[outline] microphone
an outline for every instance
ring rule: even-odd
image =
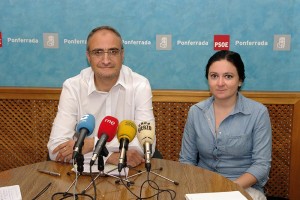
[[[82,116],[79,122],[76,127],[76,131],[79,135],[79,136],[73,148],[73,159],[75,159],[82,150],[82,146],[84,145],[84,141],[85,137],[90,136],[92,133],[94,129],[95,125],[95,119],[93,115],[89,114]]]
[[[122,169],[125,165],[127,161],[126,158],[126,152],[128,149],[128,145],[134,138],[136,134],[137,128],[134,122],[130,120],[123,120],[119,125],[119,127],[117,133],[117,137],[120,143],[119,149],[121,153],[120,154],[118,167],[118,171],[121,172]]]
[[[110,116],[106,116],[101,122],[98,131],[98,137],[99,139],[96,144],[95,147],[92,158],[91,157],[90,165],[92,166],[99,155],[103,150],[103,149],[105,146],[106,142],[110,142],[115,136],[117,131],[118,125],[118,119],[117,119],[114,117]]]
[[[138,132],[137,136],[140,143],[144,148],[145,160],[145,166],[148,172],[150,172],[151,166],[151,162],[150,162],[152,151],[152,145],[154,140],[155,134],[155,127],[154,122],[141,122],[138,126]]]

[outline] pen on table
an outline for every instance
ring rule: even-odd
[[[56,176],[60,176],[60,173],[55,172],[41,169],[38,169],[39,172],[51,175]]]
[[[50,182],[47,186],[40,191],[34,198],[31,199],[34,200],[35,200],[39,198],[42,194],[46,192],[46,190],[50,187],[52,183]]]

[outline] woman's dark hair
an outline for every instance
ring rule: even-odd
[[[217,52],[208,60],[208,62],[206,66],[206,73],[205,75],[208,80],[208,75],[209,69],[212,64],[217,61],[224,60],[226,60],[231,63],[236,67],[239,76],[239,80],[244,83],[245,77],[246,79],[245,74],[244,64],[239,54],[233,51],[226,50],[222,50]],[[239,88],[240,90],[240,87]]]

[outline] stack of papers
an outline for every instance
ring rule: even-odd
[[[244,196],[238,191],[232,191],[228,192],[222,192],[204,193],[198,193],[186,194],[185,197],[186,200],[205,200],[209,199],[218,200],[246,200],[248,199]]]
[[[0,187],[0,200],[22,200],[21,192],[20,189],[19,185],[14,185],[12,186]]]

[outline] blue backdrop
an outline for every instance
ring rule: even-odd
[[[230,0],[171,0],[167,1],[147,0],[142,1],[138,0],[117,1],[87,0],[0,0],[0,30],[2,39],[0,51],[0,86],[53,87],[61,87],[64,80],[77,74],[88,65],[85,55],[85,41],[90,30],[99,25],[111,25],[121,32],[125,46],[125,64],[129,66],[135,71],[147,77],[150,81],[152,89],[166,89],[207,90],[208,88],[204,74],[206,62],[214,52],[214,35],[230,35],[230,49],[240,53],[244,61],[246,69],[246,78],[243,90],[278,91],[300,91],[300,25],[300,0],[254,0],[250,1]],[[165,37],[169,38],[167,49],[159,49],[160,37]],[[54,35],[55,45],[46,47],[47,34]],[[284,47],[277,46],[279,37],[284,37]]]

